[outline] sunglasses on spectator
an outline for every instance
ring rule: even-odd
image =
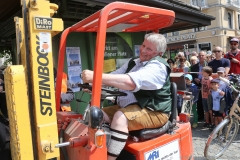
[[[185,78],[185,80],[189,80],[189,78]]]
[[[213,52],[222,52],[220,50],[216,50]]]
[[[174,63],[172,62],[166,62],[169,63]]]
[[[234,46],[233,45],[235,46],[239,44],[237,43],[231,43],[230,45]]]

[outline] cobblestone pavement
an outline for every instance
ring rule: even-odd
[[[204,153],[205,144],[209,135],[212,132],[208,129],[203,129],[202,127],[204,123],[205,122],[200,122],[199,121],[198,126],[196,129],[192,129],[193,142],[194,152],[194,160],[205,160],[203,151]],[[239,131],[235,139],[228,149],[225,152],[218,160],[240,160],[240,131]]]

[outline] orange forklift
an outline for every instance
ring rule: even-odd
[[[102,88],[102,79],[106,33],[107,29],[122,24],[131,24],[131,27],[123,29],[122,32],[135,32],[150,31],[159,32],[159,29],[170,26],[174,22],[175,14],[173,11],[128,3],[118,2],[111,3],[99,11],[63,31],[61,36],[57,72],[56,90],[54,95],[54,87],[51,38],[55,35],[63,30],[63,23],[61,19],[55,18],[51,18],[58,6],[47,1],[43,0],[39,1],[35,0],[22,0],[23,12],[23,18],[15,18],[16,26],[17,40],[19,37],[19,32],[23,33],[18,44],[19,54],[19,65],[8,67],[5,72],[5,76],[8,113],[10,122],[11,138],[11,149],[13,159],[28,160],[41,160],[54,159],[69,160],[107,160],[107,143],[111,137],[109,134],[102,129],[103,114],[100,109],[102,103],[107,96],[124,96],[124,93]],[[147,129],[130,132],[130,135],[125,147],[117,159],[136,160],[189,160],[193,159],[193,152],[191,126],[187,118],[183,119],[177,119],[177,87],[175,83],[171,83],[172,101],[172,108],[169,120],[163,127],[159,128]],[[94,64],[94,77],[92,86],[84,84],[78,84],[82,88],[86,88],[92,90],[91,102],[83,115],[73,112],[60,112],[60,99],[67,35],[73,32],[96,32],[97,34]],[[60,155],[59,148],[62,150]]]

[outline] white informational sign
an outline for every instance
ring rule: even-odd
[[[68,76],[70,85],[73,92],[75,92],[79,91],[80,87],[79,89],[78,84],[82,83],[82,78],[81,80],[80,75],[82,71],[81,59],[80,52],[80,47],[66,47],[67,60],[68,68]]]
[[[39,33],[40,51],[43,52],[51,52],[51,34],[48,32],[41,32]]]
[[[173,141],[163,146],[161,146],[148,152],[144,154],[144,160],[180,160],[180,153],[179,144],[179,140],[174,140],[176,141]]]

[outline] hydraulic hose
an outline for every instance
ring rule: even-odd
[[[65,160],[69,160],[69,158],[65,147],[60,147],[60,149],[63,155],[64,159]],[[63,137],[64,133],[64,131],[62,128],[60,131],[59,143],[63,143],[64,141],[64,137],[63,139],[64,135]]]

